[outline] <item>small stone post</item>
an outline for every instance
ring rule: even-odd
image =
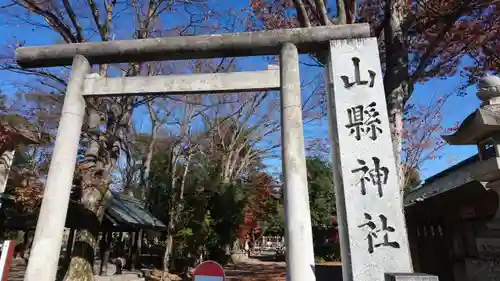
[[[301,95],[298,55],[297,49],[295,45],[288,43],[283,45],[280,56],[281,96],[282,154],[282,160],[284,180],[285,214],[285,235],[287,270],[287,281],[315,281],[314,271],[315,267],[308,188],[303,129]]]
[[[24,281],[54,281],[56,276],[65,223],[73,180],[82,125],[84,120],[85,112],[85,102],[82,95],[85,76],[91,71],[91,67],[85,56],[75,55],[73,62],[71,76],[67,87],[55,144],[44,193],[44,197],[39,215],[32,249]]]

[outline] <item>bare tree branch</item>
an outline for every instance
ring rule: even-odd
[[[68,0],[63,0],[63,2],[65,9],[68,14],[68,16],[70,19],[73,25],[76,30],[76,40],[78,40],[78,42],[84,42],[83,30],[81,26],[78,21],[73,9],[70,4]]]
[[[63,20],[59,18],[54,14],[50,12],[39,7],[38,3],[31,0],[16,0],[16,4],[17,3],[23,6],[27,9],[45,18],[51,27],[60,34],[61,37],[68,43],[78,43],[77,39],[73,35],[70,28]]]

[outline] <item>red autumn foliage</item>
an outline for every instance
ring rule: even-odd
[[[238,236],[241,240],[251,233],[256,234],[261,231],[261,227],[260,222],[270,210],[270,204],[274,198],[273,195],[273,189],[275,186],[275,181],[269,174],[262,172],[252,174],[248,180],[249,188],[248,200],[244,210],[245,214],[243,224],[239,226]]]
[[[396,146],[397,155],[406,155],[406,159],[396,159],[403,164],[405,174],[414,173],[422,160],[439,157],[438,150],[444,145],[438,133],[455,129],[441,127],[439,111],[427,112],[419,106],[409,104],[403,109],[406,111],[403,122],[399,122],[404,105],[412,94],[416,83],[423,83],[434,78],[446,78],[458,73],[465,78],[465,82],[457,92],[460,94],[462,89],[471,84],[486,73],[498,74],[500,66],[500,1],[482,0],[439,0],[419,1],[397,0],[393,1],[379,0],[347,0],[343,1],[307,0],[251,0],[250,7],[255,16],[249,20],[250,30],[329,25],[340,23],[366,22],[370,24],[373,36],[378,38],[387,97],[389,114],[395,118],[391,128],[394,139],[398,139],[401,144],[406,136],[402,150]],[[326,4],[337,4],[337,14],[333,18],[332,8]],[[431,106],[437,108],[442,105],[438,102]],[[419,95],[429,95],[419,91]],[[403,129],[402,123],[409,127]]]
[[[469,82],[473,82],[480,76],[488,72],[498,73],[500,62],[499,52],[500,48],[500,1],[482,0],[473,0],[467,1],[460,0],[398,1],[405,16],[403,20],[403,32],[407,40],[406,44],[410,53],[409,78],[411,84],[418,82],[424,82],[433,77],[446,77],[454,74],[460,69],[463,75],[469,77]],[[261,29],[271,29],[304,26],[299,17],[301,11],[305,11],[311,27],[321,25],[320,16],[321,12],[316,3],[327,1],[279,0],[251,0],[250,7],[255,16],[248,21],[250,30]],[[372,27],[373,34],[377,37],[383,35],[384,27],[389,24],[390,15],[386,13],[386,0],[364,0],[358,3],[357,12],[357,22],[368,22]],[[357,10],[351,8],[358,1],[346,0],[344,5],[349,23],[350,12]],[[340,19],[330,18],[329,24],[335,24]],[[384,46],[381,46],[381,56],[384,61]]]
[[[21,208],[23,212],[31,212],[39,208],[41,204],[43,197],[43,187],[41,183],[35,180],[34,180],[28,184],[23,184],[15,187],[13,192],[15,203]]]
[[[446,144],[441,136],[450,134],[457,129],[458,123],[448,127],[443,125],[442,109],[451,94],[445,96],[439,97],[430,101],[428,105],[420,104],[406,104],[404,120],[405,122],[405,129],[403,137],[403,149],[406,179],[411,180],[411,176],[412,171],[419,170],[423,162],[429,160],[433,160],[441,158],[440,150]]]
[[[417,1],[413,3],[411,16],[415,18],[408,30],[410,40],[409,45],[409,51],[413,54],[413,58],[410,62],[413,70],[413,81],[424,81],[434,77],[446,77],[454,74],[460,69],[459,64],[464,63],[463,58],[472,59],[472,63],[467,63],[461,72],[473,82],[485,73],[491,71],[498,73],[500,62],[498,52],[500,45],[500,23],[499,19],[500,1],[482,0],[475,0],[463,1],[455,0],[439,1],[435,0],[424,3]]]
[[[35,172],[29,168],[14,165],[10,167],[9,176],[9,183],[14,200],[23,212],[31,212],[40,206],[43,194],[43,185],[35,174]],[[1,116],[3,120],[0,120],[0,156],[7,150],[11,150],[16,149],[17,146],[29,144],[38,144],[42,140],[40,136],[30,128],[25,119],[18,116]],[[20,152],[16,152],[16,155]]]
[[[328,242],[331,243],[339,243],[340,239],[338,229],[338,220],[336,215],[332,217],[332,227],[334,231],[333,231],[331,236],[328,238]]]

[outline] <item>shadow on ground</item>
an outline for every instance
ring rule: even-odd
[[[26,266],[20,262],[17,262],[13,261],[11,268],[8,275],[8,281],[23,281],[26,268]]]
[[[247,263],[243,263],[234,265],[229,265],[225,267],[226,277],[227,281],[286,281],[286,266],[284,262],[265,261],[272,259],[268,257],[263,257],[258,260],[254,258]],[[316,281],[342,281],[342,270],[340,264],[335,264],[333,265],[316,265],[315,269]],[[13,263],[8,278],[9,281],[23,281],[26,267],[21,263]]]
[[[264,255],[256,256],[258,255],[253,256],[252,254],[251,258],[254,259],[265,262],[284,262],[285,260],[275,256],[276,255]]]
[[[286,280],[286,267],[284,263],[270,262],[262,262],[258,264],[246,263],[232,265],[225,267],[226,275],[226,279],[229,281],[282,281]],[[316,265],[315,269],[316,281],[342,281],[342,269],[340,264],[332,264],[330,265]]]
[[[267,264],[255,264],[241,263],[243,264],[232,265],[225,267],[226,277],[227,281],[281,281],[285,280],[285,274],[286,270],[284,265],[275,264],[271,263]]]

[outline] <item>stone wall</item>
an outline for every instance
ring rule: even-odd
[[[339,265],[316,265],[315,268],[316,281],[342,281],[342,267]]]
[[[483,259],[466,259],[466,269],[468,280],[481,281],[500,281],[500,258],[495,259],[489,259],[491,260]]]

